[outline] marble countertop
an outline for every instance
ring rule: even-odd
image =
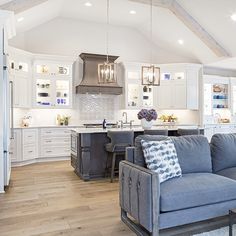
[[[75,132],[78,133],[105,133],[109,130],[114,131],[127,131],[132,130],[135,132],[143,132],[144,130],[141,126],[135,127],[135,126],[131,128],[128,127],[124,128],[109,128],[105,129],[99,128],[75,128],[71,130]],[[183,125],[173,126],[167,125],[169,126],[163,125],[152,126],[151,130],[162,129],[167,129],[171,131],[175,131],[179,129],[177,128],[198,128],[203,129],[203,127],[199,127],[198,125]]]
[[[15,126],[14,129],[32,129],[36,128],[34,129],[39,128],[82,128],[85,126],[81,125],[72,125],[64,126],[66,125],[61,126],[57,125],[32,125],[28,127]]]

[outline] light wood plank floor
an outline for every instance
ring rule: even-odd
[[[108,179],[104,180],[85,182],[81,181],[74,173],[67,160],[62,162],[57,162],[29,165],[29,166],[13,168],[10,186],[6,194],[0,194],[0,236],[27,236],[31,235],[50,236],[64,235],[73,236],[103,236],[107,235],[118,236],[135,236],[120,220],[120,211],[118,201],[118,182],[111,184]]]

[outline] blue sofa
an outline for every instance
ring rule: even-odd
[[[211,149],[207,140],[204,136],[192,136],[170,137],[174,142],[183,176],[179,178],[174,178],[160,184],[158,174],[151,171],[146,168],[140,141],[143,140],[162,140],[168,138],[164,136],[143,135],[137,137],[135,141],[135,147],[127,148],[126,155],[126,161],[120,162],[120,196],[121,218],[137,235],[143,235],[148,234],[154,236],[159,235],[159,230],[209,219],[229,214],[228,213],[229,209],[236,208],[236,181],[229,178],[236,179],[236,158],[233,160],[233,156],[230,151],[225,152],[225,148],[233,146],[232,153],[236,153],[236,135],[231,138],[219,135],[212,138]],[[227,160],[225,155],[229,155]],[[226,145],[223,148],[222,143]],[[230,168],[235,165],[234,169]]]

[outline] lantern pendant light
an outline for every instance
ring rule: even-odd
[[[153,58],[152,49],[153,35],[153,0],[150,0],[150,43],[150,65],[148,66],[142,66],[142,85],[155,86],[159,86],[160,84],[160,68],[153,65]]]
[[[101,83],[105,84],[108,83],[116,83],[116,64],[114,63],[109,62],[109,50],[108,46],[109,42],[109,16],[110,4],[110,0],[107,0],[107,20],[106,39],[106,61],[102,64],[98,64],[98,82]]]

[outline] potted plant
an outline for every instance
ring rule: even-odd
[[[145,129],[150,129],[152,127],[153,123],[153,121],[157,119],[157,112],[153,109],[147,110],[149,109],[142,109],[137,115],[139,120],[141,120],[141,124],[143,128],[143,129],[147,130]]]

